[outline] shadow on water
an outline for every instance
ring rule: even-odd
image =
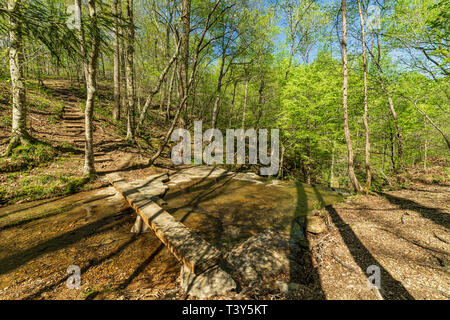
[[[290,282],[298,283],[306,285],[310,288],[313,288],[315,294],[314,299],[325,299],[325,295],[321,287],[319,274],[317,268],[314,266],[312,254],[309,250],[309,242],[306,236],[306,217],[309,211],[308,208],[308,198],[303,183],[296,183],[297,200],[296,207],[293,218],[291,222],[289,245],[290,258],[289,256],[290,266],[289,265],[290,274]]]
[[[0,275],[15,269],[31,260],[48,253],[54,252],[60,249],[70,246],[86,237],[90,236],[97,232],[105,232],[113,228],[123,222],[130,210],[128,208],[120,212],[119,211],[120,216],[107,216],[78,228],[43,242],[24,250],[15,253],[4,258],[0,259]]]
[[[135,242],[138,236],[134,234],[132,237],[117,248],[117,249],[101,258],[94,259],[89,261],[87,265],[81,268],[80,273],[84,274],[91,268],[101,264],[106,261],[118,255],[133,243]],[[57,282],[53,284],[47,286],[30,295],[23,298],[25,300],[35,299],[43,294],[43,293],[52,291],[60,285],[65,282],[66,282],[70,275],[70,274],[64,277]]]

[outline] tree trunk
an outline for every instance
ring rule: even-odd
[[[21,24],[19,20],[15,15],[19,10],[21,5],[20,0],[8,0],[8,10],[11,14],[9,17],[9,24],[10,26],[9,33],[10,42],[9,55],[11,83],[12,99],[12,130],[11,139],[7,149],[6,154],[9,155],[14,147],[18,145],[27,143],[29,136],[26,127],[27,112],[25,87],[23,73],[23,48]]]
[[[330,172],[329,183],[329,187],[332,188],[334,187],[334,173],[335,161],[335,157],[336,143],[333,139],[333,145],[331,155],[331,161]]]
[[[249,80],[249,76],[247,73],[246,78],[245,88],[244,95],[244,104],[243,108],[242,123],[242,128],[245,129],[246,112],[247,106],[248,94]]]
[[[191,0],[182,0],[182,8],[181,17],[182,25],[181,44],[180,42],[181,50],[181,56],[180,73],[181,79],[180,83],[181,89],[180,101],[184,101],[182,108],[185,108],[186,106],[188,91],[188,83],[189,51],[189,47],[190,25],[190,20]]]
[[[113,117],[116,121],[120,119],[120,103],[121,103],[120,99],[121,95],[120,91],[121,87],[120,80],[120,62],[119,33],[119,29],[118,8],[121,4],[120,5],[120,0],[114,0],[113,4],[114,24],[114,38],[113,51],[114,69],[113,73],[114,81],[114,100]]]
[[[353,165],[354,158],[352,144],[349,127],[348,120],[347,92],[348,86],[348,77],[347,44],[347,37],[346,14],[346,0],[342,0],[342,4],[341,8],[342,14],[342,39],[341,44],[342,50],[343,72],[343,84],[342,88],[343,100],[343,122],[346,144],[347,144],[348,158],[348,172],[350,181],[353,187],[356,192],[361,192],[361,187],[355,175],[354,170],[354,163]]]
[[[358,6],[360,21],[362,41],[362,46],[363,68],[363,75],[364,97],[364,110],[363,121],[365,129],[365,160],[366,182],[365,187],[368,191],[371,185],[371,180],[370,157],[370,136],[368,120],[368,100],[367,77],[367,63],[365,41],[364,18],[363,18],[361,6],[361,2],[362,1],[358,0]]]
[[[434,122],[424,111],[417,106],[417,100],[416,102],[415,100],[414,105],[419,112],[428,120],[431,124],[442,136],[447,146],[449,150],[450,148],[450,142],[446,135],[445,134]]]
[[[127,29],[126,44],[126,62],[125,71],[126,77],[127,99],[127,133],[126,140],[130,143],[134,143],[135,139],[134,116],[135,110],[135,105],[134,68],[134,44],[133,7],[133,0],[127,0],[126,6],[127,14],[127,21],[129,25]]]
[[[383,91],[387,97],[389,107],[396,127],[397,143],[397,150],[400,168],[404,167],[403,166],[403,139],[400,126],[398,120],[393,101],[389,92],[384,82],[382,69],[380,63],[380,53],[381,51],[379,39],[379,34],[377,33],[376,35],[378,51],[378,56],[375,58],[371,50],[369,52],[373,59],[372,59],[375,63],[378,72],[379,80],[380,84]],[[395,171],[398,168],[394,168]]]
[[[231,106],[230,110],[229,123],[229,128],[233,127],[232,126],[233,118],[234,106],[235,106],[236,88],[238,83],[239,82],[235,81],[233,87],[233,93]]]
[[[121,98],[121,104],[125,109],[127,106],[127,98],[126,75],[126,67],[125,69],[126,61],[126,54],[125,41],[126,27],[120,26],[118,31],[119,35],[119,49],[120,65],[119,69],[120,74]],[[123,1],[119,0],[118,5],[118,16],[122,19],[124,18],[123,9]]]
[[[172,97],[173,85],[175,77],[177,66],[175,65],[173,70],[172,73],[169,85],[167,101],[166,110],[166,114],[165,118],[167,122],[170,118],[171,99]]]
[[[97,12],[94,0],[89,0],[88,5],[89,13],[91,20],[90,28],[93,33],[93,38],[91,42],[92,44],[89,53],[86,47],[86,42],[81,28],[80,34],[81,48],[84,60],[84,67],[86,83],[87,93],[85,112],[85,160],[83,170],[84,175],[95,174],[93,144],[93,118],[94,102],[96,90],[96,80],[98,64],[100,37],[97,21]],[[76,1],[81,16],[81,0],[76,0]]]

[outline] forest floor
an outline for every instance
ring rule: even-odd
[[[0,227],[0,298],[7,299],[181,299],[186,298],[177,284],[179,265],[176,260],[151,232],[137,237],[129,232],[134,221],[129,208],[120,204],[103,176],[110,172],[121,171],[127,178],[138,177],[172,169],[167,155],[160,160],[157,167],[147,167],[143,164],[157,148],[157,141],[165,132],[164,118],[152,115],[153,133],[133,147],[125,143],[126,119],[116,123],[110,118],[112,102],[108,87],[101,86],[95,112],[94,150],[96,154],[96,169],[99,174],[95,180],[82,177],[83,151],[83,98],[78,88],[71,88],[67,81],[46,81],[46,89],[33,87],[28,92],[29,104],[29,126],[38,142],[32,150],[25,148],[19,151],[10,159],[0,159],[0,209],[0,221],[3,217],[23,219],[20,215],[21,209],[34,206],[31,200],[53,198],[45,201],[50,203],[60,201],[59,205],[69,213],[61,215],[57,212]],[[411,169],[403,178],[403,188],[374,195],[357,195],[320,211],[328,226],[328,232],[317,235],[308,234],[312,263],[318,274],[316,282],[309,285],[316,293],[312,298],[341,299],[450,299],[449,257],[450,253],[450,185],[448,173],[440,165],[426,170]],[[9,134],[10,114],[8,86],[0,81],[0,153],[4,152]],[[79,292],[66,288],[67,268],[75,259],[79,262],[86,286]],[[301,294],[282,295],[277,290],[258,295],[241,296],[233,294],[229,298],[303,299],[308,297]],[[381,291],[369,290],[366,284],[369,266],[377,266],[381,273]],[[95,192],[95,196],[92,200],[86,196]],[[69,199],[75,201],[70,204],[63,202]]]
[[[446,182],[437,183],[430,181],[412,181],[407,188],[375,195],[359,195],[348,199],[344,202],[323,209],[322,214],[328,222],[329,233],[319,236],[310,236],[310,244],[321,281],[321,287],[327,299],[450,299],[450,185],[447,177]],[[367,278],[374,272],[366,270],[373,265],[379,267],[381,277],[379,293],[368,289]],[[442,178],[448,175],[440,168],[434,168],[434,172],[441,172]]]
[[[95,179],[83,177],[82,170],[84,159],[84,102],[82,90],[64,80],[47,80],[44,87],[40,87],[33,83],[28,83],[27,99],[28,103],[28,126],[35,141],[29,146],[16,148],[11,158],[0,158],[0,172],[6,172],[0,176],[0,205],[49,198],[97,188],[108,185],[103,175],[117,171],[128,171],[145,167],[146,162],[159,146],[159,138],[164,135],[167,126],[162,115],[158,117],[159,113],[152,113],[154,126],[149,130],[145,140],[138,138],[135,145],[131,145],[126,142],[126,117],[122,109],[122,118],[119,122],[112,119],[112,105],[110,88],[100,83],[95,107],[94,128],[94,147],[95,167],[98,175]],[[4,154],[10,134],[11,118],[10,96],[8,84],[0,81],[0,154]],[[156,163],[159,166],[171,166],[168,156],[164,154]]]

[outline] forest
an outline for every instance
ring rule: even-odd
[[[26,262],[42,258],[38,246],[28,248],[32,235],[19,244],[11,244],[14,229],[36,226],[38,235],[53,218],[59,225],[61,213],[88,206],[82,196],[98,202],[96,190],[122,189],[117,173],[136,183],[146,176],[168,172],[170,180],[167,194],[160,192],[154,202],[222,252],[265,230],[289,227],[289,239],[297,238],[294,223],[281,224],[289,203],[297,203],[293,217],[306,216],[304,223],[299,223],[307,248],[288,245],[288,251],[302,250],[302,263],[315,272],[296,274],[290,257],[287,284],[277,285],[277,292],[285,291],[299,299],[340,298],[338,293],[326,288],[325,263],[366,278],[368,265],[382,265],[382,280],[391,283],[390,290],[372,289],[367,292],[342,296],[349,299],[448,299],[449,236],[450,122],[450,0],[0,0],[0,162],[0,232],[10,252],[0,253],[0,298],[76,298],[68,291],[36,289],[18,289],[13,297],[1,290],[4,284],[12,285],[15,272]],[[220,163],[216,166],[236,177],[222,194],[213,187],[221,182],[222,174],[179,173],[180,169],[198,164],[176,166],[171,159],[174,132],[181,128],[194,133],[194,122],[202,120],[203,130],[218,129],[225,135],[227,129],[279,129],[279,170],[267,177],[259,177],[261,165],[246,158],[244,163]],[[392,246],[401,253],[411,247],[425,252],[413,256],[426,271],[440,273],[435,283],[409,288],[391,268],[408,273],[405,262],[383,262],[371,249],[397,241],[406,243]],[[340,244],[356,256],[350,245],[362,242],[368,257],[347,261],[340,249],[322,239],[334,232],[341,235]],[[103,285],[83,287],[83,298],[117,299],[122,293],[110,293]],[[255,231],[231,231],[245,226],[245,217],[227,220],[240,205],[243,214],[262,223]],[[221,236],[206,230],[213,212],[220,212]],[[137,212],[136,229],[152,228],[124,191],[120,192]],[[249,285],[250,298],[280,298],[269,288],[257,292]],[[282,214],[270,224],[256,214],[254,208]],[[196,223],[190,212],[179,219],[180,202],[200,216]],[[126,210],[98,205],[92,210],[112,214]],[[379,239],[363,230],[369,224],[388,238]],[[257,189],[258,183],[284,186],[272,192]],[[165,293],[156,298],[169,299],[174,287],[164,287]],[[82,232],[65,246],[73,246],[85,236]],[[160,275],[173,285],[175,272]],[[133,276],[118,286],[122,291],[135,280]],[[67,223],[61,232],[69,232],[76,222]],[[243,287],[239,276],[230,271],[231,277]],[[222,199],[211,203],[211,193]],[[424,225],[418,236],[414,226]],[[248,150],[252,141],[243,139]],[[272,202],[271,210],[264,207],[266,202]],[[389,238],[401,233],[401,240]],[[413,218],[418,220],[411,224],[404,222]],[[246,183],[255,180],[254,189]],[[128,209],[127,202],[116,200]],[[72,263],[66,262],[60,272]]]

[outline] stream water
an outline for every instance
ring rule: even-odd
[[[339,201],[343,198],[337,193],[318,186],[313,186],[301,183],[285,182],[276,180],[254,179],[245,175],[235,177],[228,176],[211,179],[195,179],[191,181],[179,184],[168,191],[164,198],[167,204],[162,207],[192,230],[217,247],[226,251],[235,245],[268,228],[289,233],[293,219],[301,215],[306,215],[316,209]]]
[[[110,187],[57,198],[7,206],[0,209],[0,298],[45,298],[76,299],[93,292],[99,292],[103,298],[118,294],[120,288],[150,288],[154,290],[168,290],[174,286],[179,272],[179,264],[152,232],[137,236],[130,233],[136,215],[122,198]],[[226,176],[207,179],[195,179],[172,185],[164,198],[166,204],[162,206],[193,231],[220,249],[226,251],[236,244],[268,228],[289,232],[292,219],[297,216],[306,214],[316,208],[339,201],[342,197],[334,192],[318,187],[297,183],[258,179],[249,179],[246,175],[236,176]],[[71,264],[80,266],[82,273],[82,290],[77,292],[66,287],[67,269]],[[155,292],[151,295],[160,298]]]

